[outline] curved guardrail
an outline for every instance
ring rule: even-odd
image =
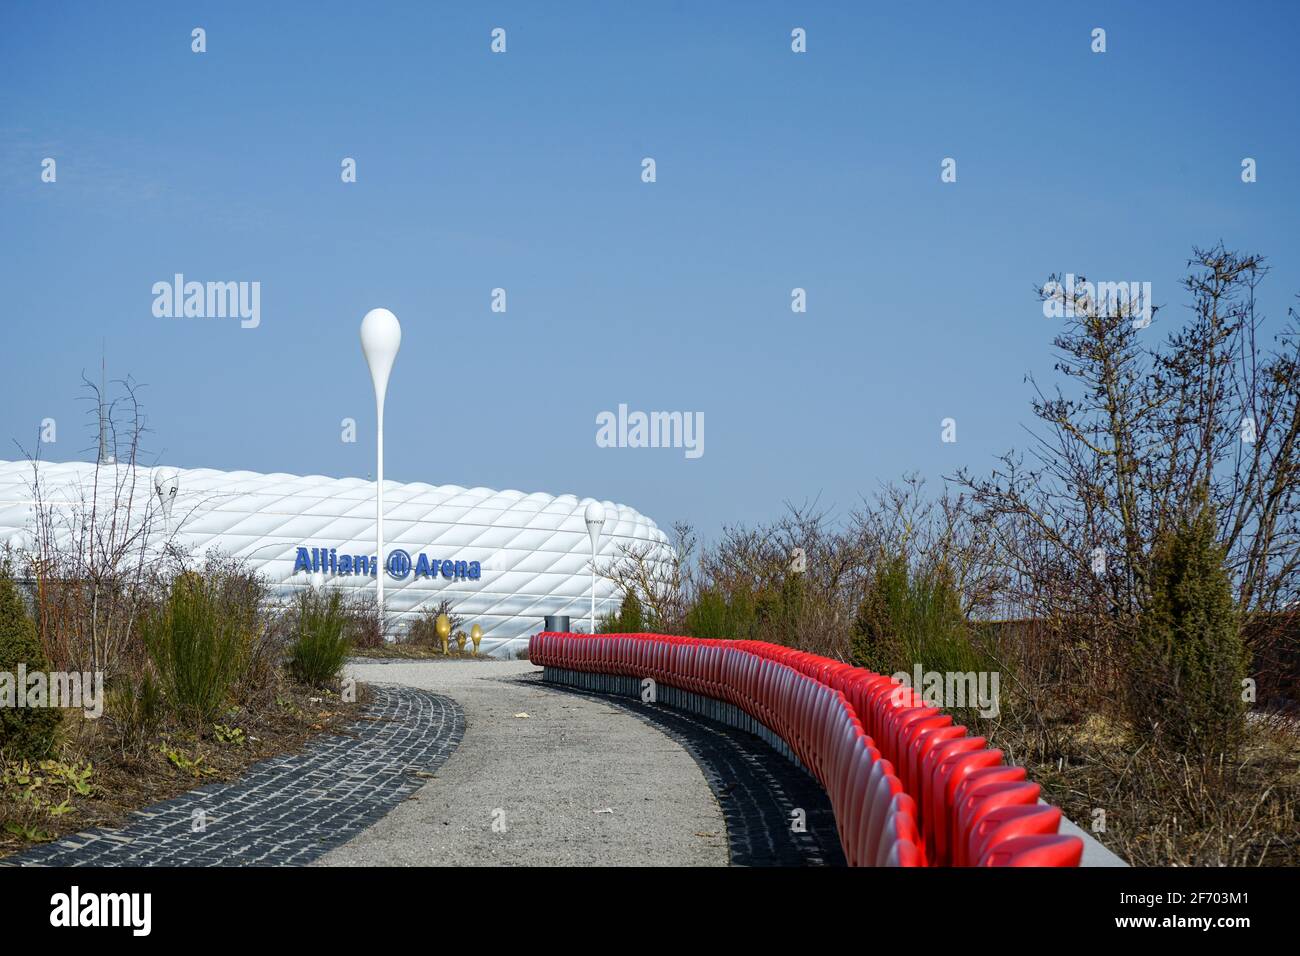
[[[1004,765],[1003,754],[935,707],[926,706],[914,691],[883,675],[801,651],[762,642],[699,639],[651,634],[584,635],[544,632],[530,638],[529,659],[547,669],[547,678],[603,691],[648,679],[675,692],[660,701],[698,711],[756,732],[805,768],[828,793],[846,860],[854,866],[1078,866],[1084,847],[1080,837],[1060,834],[1061,810],[1040,802],[1040,786],[1029,781],[1024,768]]]

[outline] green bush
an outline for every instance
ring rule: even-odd
[[[729,596],[716,589],[706,589],[700,592],[695,602],[686,615],[686,630],[690,636],[707,639],[751,639],[755,637],[758,624],[758,609],[752,592],[746,588],[737,588]]]
[[[15,696],[26,689],[17,687],[18,665],[25,664],[28,672],[47,672],[49,668],[34,623],[29,616],[7,566],[0,566],[0,670],[11,676]],[[0,751],[7,759],[42,759],[52,751],[62,714],[57,708],[19,708],[8,705],[17,702],[0,700]]]
[[[988,662],[973,640],[974,635],[965,618],[958,589],[948,570],[942,566],[931,569],[912,570],[904,555],[882,556],[877,563],[855,621],[851,649],[854,663],[887,674],[905,671],[910,673],[918,663],[923,670],[944,673],[989,670]]]
[[[297,609],[296,636],[290,652],[289,667],[295,678],[304,684],[321,687],[327,686],[336,681],[350,651],[350,644],[347,633],[348,619],[341,592],[334,590],[322,595],[308,589],[301,594]]]
[[[698,638],[711,639],[735,636],[729,633],[727,601],[724,596],[716,590],[702,590],[687,612],[685,620],[685,629],[688,635]]]
[[[851,657],[855,665],[886,673],[897,670],[902,662],[894,658],[896,649],[893,645],[898,622],[906,617],[909,600],[908,565],[903,556],[878,559],[855,619],[851,641]]]
[[[267,580],[241,560],[212,549],[205,557],[202,574],[210,583],[219,614],[236,627],[242,644],[239,653],[240,663],[231,696],[241,706],[257,710],[266,708],[274,700],[279,679],[279,668],[284,655],[285,640],[282,631],[274,626],[268,611],[270,592]],[[134,689],[141,700],[146,701],[150,693],[152,681],[147,672]]]
[[[799,624],[805,613],[805,577],[801,574],[787,573],[782,582],[779,592],[766,601],[766,607],[760,599],[760,614],[767,639],[786,645],[797,645],[799,638]]]
[[[597,633],[643,633],[646,629],[643,607],[635,592],[629,591],[626,595],[617,614],[608,615],[600,621],[597,629]]]
[[[220,577],[209,578],[190,571],[177,576],[161,606],[144,617],[141,627],[144,642],[155,668],[167,703],[180,718],[198,723],[210,723],[226,705],[232,686],[240,674],[248,647],[254,635],[250,630],[256,623],[256,616],[234,611],[224,599],[226,586]]]
[[[1138,619],[1130,670],[1130,712],[1136,731],[1177,751],[1211,756],[1233,748],[1244,728],[1245,710],[1242,682],[1247,672],[1247,659],[1230,576],[1224,564],[1225,551],[1217,542],[1215,511],[1202,494],[1191,517],[1185,517],[1156,547],[1152,557],[1149,596]]]
[[[151,675],[146,671],[138,681],[126,677],[110,689],[106,704],[105,715],[118,731],[124,751],[140,751],[151,741],[164,716],[164,705],[161,688]]]

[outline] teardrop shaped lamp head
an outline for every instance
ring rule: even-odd
[[[593,551],[595,550],[602,529],[606,519],[605,508],[601,502],[593,500],[585,509],[584,518],[588,531]]]
[[[155,487],[165,518],[170,519],[173,504],[179,488],[179,476],[171,470],[161,470],[155,473]]]
[[[401,343],[401,327],[396,316],[389,309],[377,308],[369,311],[363,318],[360,329],[361,347],[371,373],[377,401],[383,403],[390,374]]]

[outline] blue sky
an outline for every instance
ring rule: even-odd
[[[3,291],[0,436],[11,459],[47,416],[60,423],[47,459],[79,459],[93,443],[79,398],[80,371],[96,372],[103,340],[111,374],[145,382],[150,458],[178,466],[366,476],[373,472],[373,401],[356,334],[363,313],[382,304],[400,316],[405,335],[387,399],[387,477],[594,496],[627,502],[662,524],[689,519],[711,537],[722,524],[774,518],[784,502],[817,498],[843,512],[884,481],[915,470],[935,481],[963,465],[986,470],[1000,451],[1025,443],[1030,372],[1051,381],[1053,331],[1032,291],[1053,270],[1152,283],[1160,333],[1186,302],[1177,285],[1192,245],[1218,242],[1271,257],[1262,304],[1278,326],[1300,285],[1300,133],[1295,105],[1300,7],[1292,3],[888,4],[171,4],[7,3],[0,10],[0,287]],[[154,317],[151,286],[180,272],[192,280],[261,282],[261,324]],[[703,412],[706,451],[597,448],[596,414],[618,408]],[[507,54],[489,52],[492,28],[507,29]],[[808,53],[791,53],[791,28],[807,29]],[[1240,161],[1257,159],[1259,182],[1241,183]],[[357,419],[358,442],[340,442],[340,420]],[[958,160],[957,183],[939,182],[944,157]],[[1107,29],[1107,53],[1090,52],[1092,28]],[[57,183],[40,182],[42,158],[57,159]],[[807,289],[808,312],[790,312],[793,287]],[[340,182],[342,158],[356,158],[358,182]],[[956,418],[958,442],[940,442],[940,421]],[[507,289],[507,313],[489,310],[492,288]],[[207,29],[207,53],[190,52],[193,27]],[[657,183],[640,181],[645,156],[656,159]]]

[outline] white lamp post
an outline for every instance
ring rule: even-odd
[[[586,507],[584,517],[591,544],[592,558],[591,613],[591,634],[596,634],[596,559],[597,547],[606,516],[604,506],[598,501],[593,500]]]
[[[174,501],[178,492],[179,484],[179,476],[173,471],[160,471],[155,473],[155,490],[159,499],[166,531],[170,534],[171,530],[171,519]]]
[[[382,630],[384,616],[384,576],[385,572],[383,534],[383,414],[387,384],[401,341],[401,328],[396,316],[388,309],[378,308],[369,311],[363,318],[360,329],[361,347],[371,375],[375,394],[377,418],[377,444],[376,551],[378,566],[376,572],[378,614]]]

